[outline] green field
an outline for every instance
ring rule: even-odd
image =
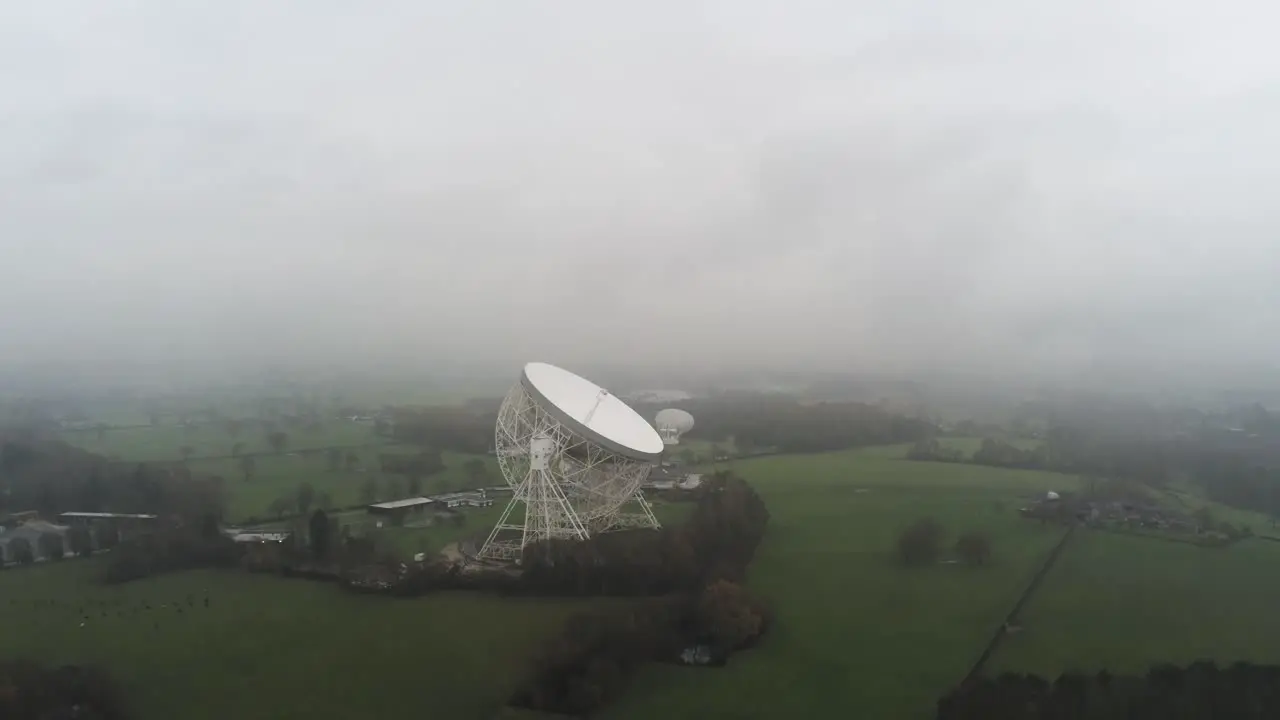
[[[962,452],[967,459],[980,449],[985,438],[981,437],[941,437],[937,439],[941,446]],[[1040,445],[1041,441],[1032,439],[1003,437],[998,439],[1022,450],[1032,450]]]
[[[927,719],[937,697],[963,677],[1064,530],[1021,519],[1016,508],[1048,490],[1077,490],[1076,478],[1047,473],[901,460],[905,446],[836,453],[737,460],[733,467],[760,491],[771,514],[770,528],[750,570],[749,586],[774,604],[778,624],[759,647],[736,656],[724,670],[645,666],[604,718],[755,718],[857,716]],[[96,659],[111,663],[137,699],[142,719],[176,717],[490,717],[520,675],[532,645],[556,630],[572,603],[523,601],[454,593],[401,601],[347,596],[331,585],[231,573],[192,572],[111,588],[86,585],[95,559],[0,573],[0,653],[63,661]],[[1138,671],[1155,661],[1186,662],[1198,658],[1280,660],[1280,620],[1270,611],[1280,600],[1280,582],[1269,569],[1280,560],[1280,544],[1256,540],[1217,550],[1081,529],[1024,614],[1022,632],[1010,636],[989,667],[1054,674],[1068,667]],[[940,520],[953,540],[962,531],[983,530],[992,538],[992,562],[978,569],[952,563],[908,570],[895,563],[891,552],[900,529],[926,515]],[[209,588],[213,607],[165,617],[157,631],[149,618],[111,618],[82,627],[69,609],[30,608],[29,598],[66,597],[164,601]],[[448,542],[485,533],[503,506],[467,510],[465,524],[383,530],[380,539],[404,553],[437,550]],[[336,499],[359,488],[340,472],[323,488],[324,458],[297,458],[298,468],[273,470],[282,488],[305,477]],[[689,505],[657,505],[665,523],[677,522]],[[464,459],[447,456],[451,473]],[[272,499],[266,492],[243,507]]]
[[[218,425],[197,426],[191,431],[172,424],[149,427],[107,430],[100,440],[94,431],[65,432],[62,437],[69,443],[109,458],[127,461],[154,461],[177,460],[182,458],[181,448],[188,445],[193,451],[193,458],[230,455],[235,444],[240,443],[244,454],[270,452],[270,447],[261,424],[246,421],[244,429],[235,438]],[[371,425],[333,419],[314,430],[282,428],[289,434],[287,450],[380,443],[384,440],[375,434]]]
[[[0,573],[0,653],[51,662],[96,662],[105,665],[124,683],[127,696],[142,720],[307,719],[395,718],[406,717],[484,718],[501,705],[526,670],[531,649],[558,629],[565,616],[583,603],[502,598],[465,593],[447,593],[410,601],[352,595],[333,585],[226,571],[192,571],[110,588],[89,584],[90,575],[102,558],[58,563]],[[53,599],[58,607],[36,606],[33,601]],[[81,627],[80,608],[85,607],[91,618]],[[207,588],[211,607],[202,606]],[[186,605],[187,595],[194,597],[194,608]],[[137,609],[147,601],[153,610]]]
[[[243,444],[242,453],[266,453],[271,451],[261,429],[244,431],[234,439],[222,427],[204,426],[191,434],[174,425],[107,431],[100,441],[94,432],[64,432],[65,440],[92,452],[127,462],[180,459],[180,447],[188,446],[195,452],[187,465],[196,473],[225,477],[229,491],[227,520],[233,522],[270,519],[269,506],[279,497],[294,497],[303,482],[310,483],[317,495],[327,494],[334,507],[346,507],[359,503],[361,488],[371,477],[379,484],[378,500],[398,499],[409,495],[405,478],[379,472],[379,455],[385,453],[416,453],[419,447],[387,444],[367,425],[333,419],[317,431],[293,430],[285,453],[255,456],[255,478],[246,482],[239,459],[228,457],[235,443]],[[495,459],[446,452],[442,457],[447,469],[424,479],[421,491],[429,494],[459,489],[473,483],[465,470],[467,462],[478,457],[485,461],[486,473],[480,484],[503,484]],[[359,458],[358,469],[331,471],[323,448],[331,446],[359,446],[352,450]]]
[[[1280,663],[1280,617],[1274,610],[1280,603],[1280,576],[1273,571],[1280,563],[1280,543],[1257,540],[1244,541],[1228,549],[1214,549],[1095,531],[1079,531],[1026,610],[1021,621],[1024,630],[1008,637],[994,658],[992,671],[1013,670],[1036,672],[1051,678],[1068,669],[1092,672],[1105,668],[1112,672],[1144,672],[1154,662],[1188,663],[1201,658],[1228,664],[1240,660]]]
[[[763,494],[771,515],[768,533],[751,569],[750,588],[774,601],[778,625],[760,647],[733,658],[723,671],[657,666],[645,669],[620,703],[603,714],[608,718],[699,717],[765,718],[858,716],[881,718],[928,718],[936,698],[964,675],[1063,530],[1024,521],[1015,513],[1019,500],[1044,491],[1068,487],[1074,481],[1061,475],[899,460],[905,447],[888,448],[808,456],[781,456],[738,462],[734,468]],[[900,529],[926,514],[937,518],[953,533],[982,528],[993,537],[992,565],[976,569],[953,565],[908,570],[893,563],[889,554]]]
[[[257,458],[254,478],[247,482],[236,459],[194,461],[189,464],[193,471],[225,477],[230,494],[228,519],[236,522],[252,517],[263,519],[270,517],[267,509],[274,499],[284,496],[295,497],[298,487],[304,482],[310,483],[317,494],[328,493],[334,507],[346,507],[359,503],[361,488],[371,477],[379,484],[379,500],[398,499],[409,496],[406,481],[402,476],[380,473],[378,459],[380,453],[414,453],[419,449],[409,446],[384,446],[359,450],[360,471],[330,470],[324,453],[310,454],[297,453]],[[423,479],[421,492],[429,494],[452,490],[465,486],[469,479],[465,469],[467,462],[477,457],[484,461],[487,471],[482,484],[495,485],[504,484],[495,459],[487,456],[473,456],[447,452],[442,454],[446,470]],[[387,489],[393,486],[399,490],[393,493]]]

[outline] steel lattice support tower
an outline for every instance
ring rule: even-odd
[[[653,467],[653,461],[631,458],[602,446],[559,417],[544,399],[533,396],[522,382],[515,384],[501,405],[495,429],[495,448],[500,468],[514,491],[511,499],[476,557],[484,560],[519,561],[526,547],[537,542],[556,539],[585,540],[593,534],[626,528],[661,527],[639,488]],[[602,390],[585,416],[588,422],[605,394]],[[623,512],[628,503],[638,507],[632,512]]]

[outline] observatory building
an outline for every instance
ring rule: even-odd
[[[500,406],[495,432],[495,450],[500,467],[513,496],[477,556],[489,560],[520,560],[527,545],[548,539],[584,540],[597,533],[626,528],[660,527],[640,488],[665,449],[663,439],[638,413],[605,389],[564,369],[544,363],[529,363]]]

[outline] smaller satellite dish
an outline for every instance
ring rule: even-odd
[[[1048,491],[1046,495],[1046,500],[1052,501],[1060,499],[1060,495],[1056,492],[1052,491]]]
[[[671,408],[659,411],[655,418],[655,426],[665,445],[673,445],[678,444],[680,436],[692,429],[694,425],[694,419],[691,414],[683,410]]]

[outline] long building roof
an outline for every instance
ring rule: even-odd
[[[423,497],[412,497],[398,500],[372,504],[368,506],[369,508],[384,509],[389,510],[434,503],[436,501],[431,498]]]
[[[99,519],[154,519],[158,516],[150,514],[112,513],[106,512],[65,512],[60,514],[60,517],[74,518]]]

